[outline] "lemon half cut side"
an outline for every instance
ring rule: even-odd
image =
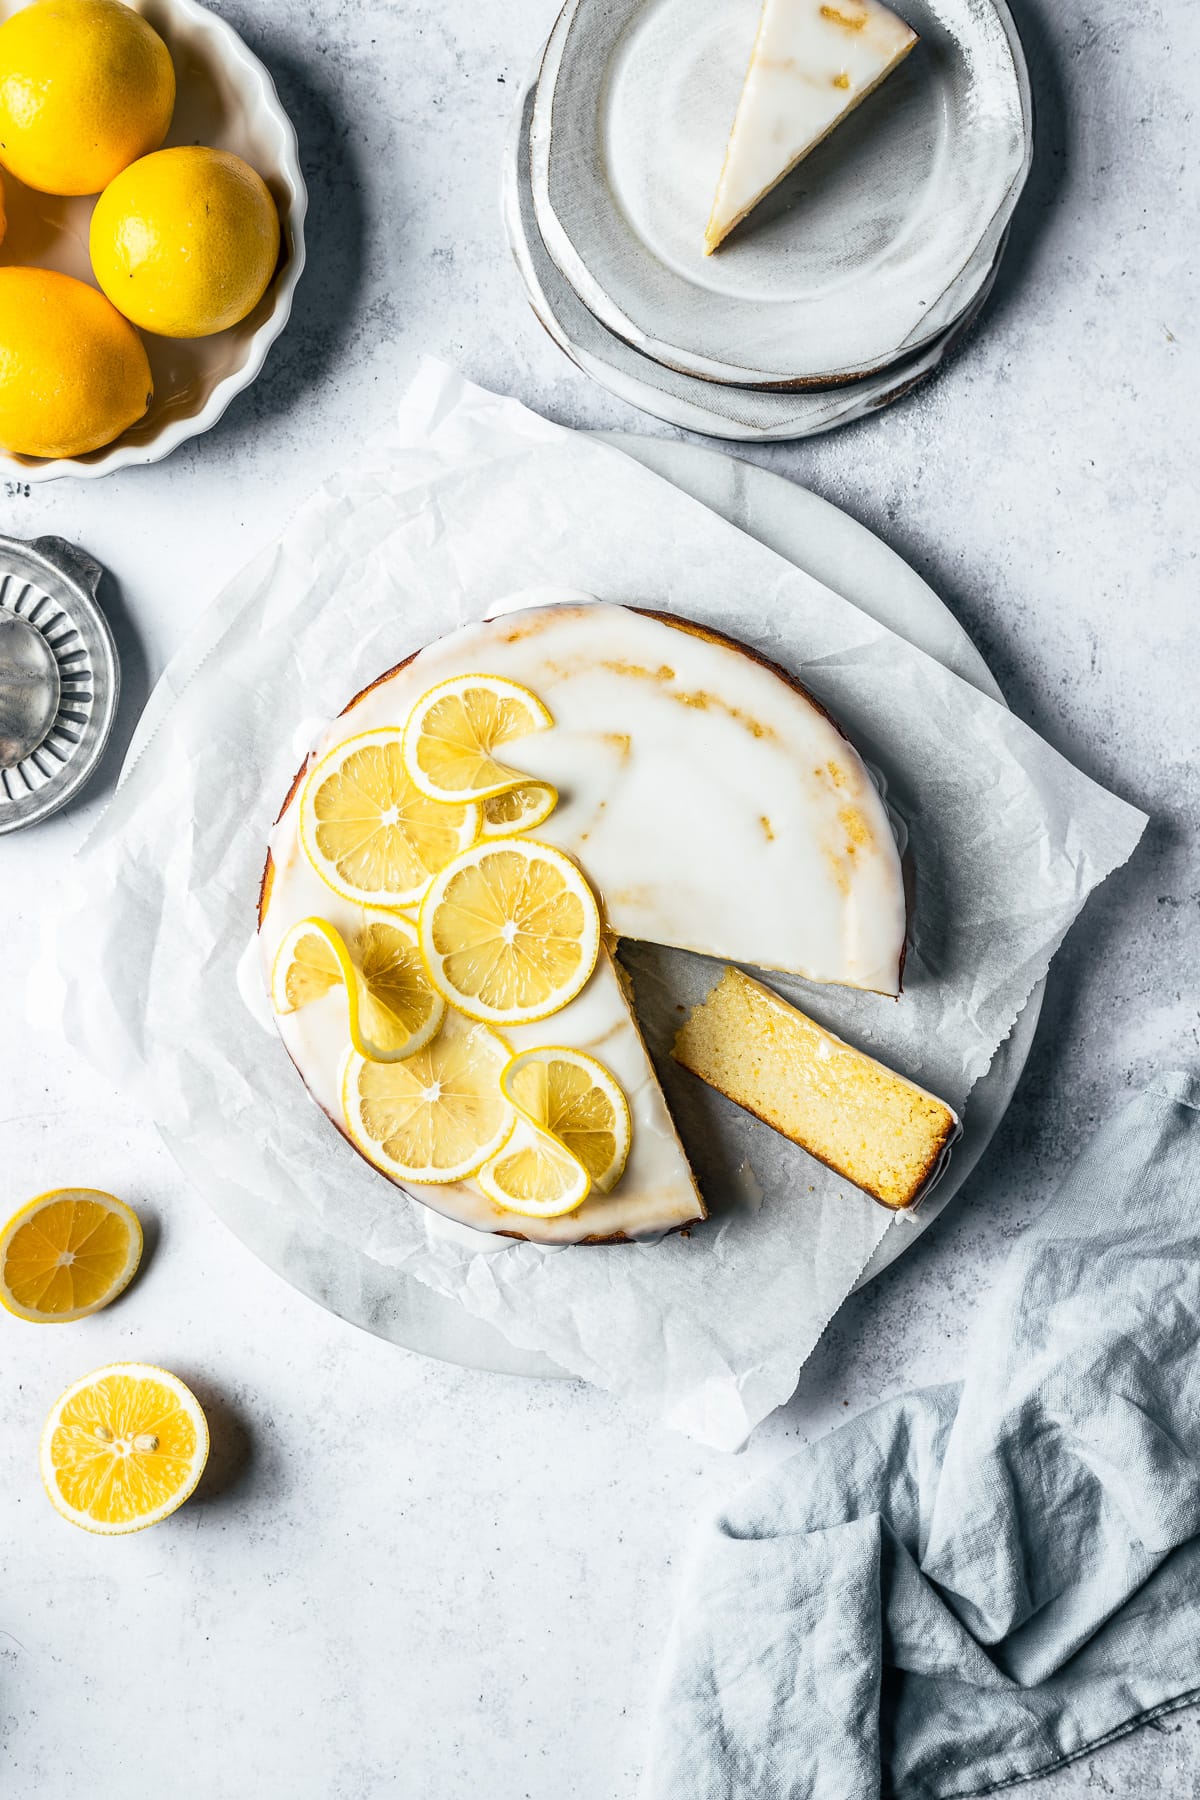
[[[92,1371],[68,1388],[53,1406],[43,1428],[40,1446],[41,1471],[48,1496],[60,1515],[77,1526],[102,1535],[123,1535],[159,1522],[182,1505],[196,1487],[208,1457],[209,1433],[202,1407],[184,1383],[166,1370],[139,1363],[118,1363]]]

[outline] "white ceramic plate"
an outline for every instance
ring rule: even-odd
[[[1023,53],[1004,0],[904,0],[902,10],[922,41],[896,72],[771,195],[711,258],[703,255],[703,233],[755,31],[760,0],[568,0],[548,43],[536,94],[531,135],[532,188],[538,223],[549,255],[586,305],[607,328],[654,361],[703,379],[749,387],[825,386],[871,374],[935,341],[975,302],[989,275],[1031,163],[1032,105]]]
[[[50,461],[0,452],[0,473],[17,482],[39,482],[66,475],[92,479],[133,464],[154,462],[216,423],[233,398],[257,377],[270,347],[286,324],[304,261],[303,225],[307,202],[295,134],[268,72],[227,23],[192,0],[128,0],[166,41],[176,68],[177,102],[166,145],[198,143],[238,153],[263,176],[279,207],[283,237],[280,266],[257,308],[237,326],[208,338],[176,341],[143,333],[154,377],[155,397],[148,414],[113,443],[83,457]],[[0,263],[51,267],[93,283],[86,241],[95,197],[59,198],[34,192],[3,173],[9,223]],[[4,16],[18,9],[0,1]]]
[[[752,390],[704,381],[651,361],[608,330],[582,302],[547,254],[537,223],[530,184],[529,132],[534,104],[535,71],[516,109],[506,148],[502,179],[502,209],[508,242],[533,311],[549,335],[583,372],[631,405],[677,427],[732,441],[790,440],[816,435],[877,412],[911,392],[931,373],[970,328],[990,291],[999,255],[974,303],[953,327],[918,354],[895,363],[883,374],[833,388],[784,391]]]
[[[870,531],[826,501],[774,474],[704,447],[622,434],[602,434],[607,440],[838,592],[993,698],[1003,698],[983,660],[948,609],[922,579]],[[376,1335],[426,1355],[470,1367],[529,1376],[562,1376],[565,1372],[543,1356],[514,1347],[498,1332],[416,1281],[325,1234],[310,1219],[302,1226],[273,1206],[221,1210],[225,1223],[278,1274],[327,1308]],[[912,1221],[893,1220],[861,1280],[866,1281],[911,1246],[961,1187],[1005,1113],[1031,1047],[1041,1002],[1039,986],[968,1102],[961,1139],[945,1178]],[[128,754],[135,758],[175,699],[162,685],[152,694]]]

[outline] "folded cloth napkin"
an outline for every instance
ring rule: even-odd
[[[1200,1693],[1200,1079],[1175,1074],[1154,1085],[1102,1128],[1040,1220],[1024,1233],[973,1332],[963,1382],[911,1393],[853,1420],[755,1485],[709,1530],[672,1637],[649,1785],[655,1800],[920,1800],[978,1794],[1043,1773]]]

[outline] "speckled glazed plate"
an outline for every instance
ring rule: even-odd
[[[923,580],[865,527],[818,496],[758,467],[704,447],[622,434],[604,434],[605,439],[851,601],[993,698],[1003,698],[985,663],[953,616]],[[244,1204],[220,1206],[222,1217],[240,1239],[291,1284],[337,1314],[380,1337],[426,1355],[465,1366],[525,1376],[563,1376],[565,1372],[542,1355],[513,1346],[499,1332],[420,1283],[283,1208]],[[988,1070],[973,1090],[964,1116],[964,1133],[944,1179],[913,1219],[893,1218],[859,1285],[905,1252],[959,1191],[1005,1113],[1031,1047],[1041,1001],[1039,986]],[[152,694],[128,754],[135,758],[175,699],[166,684]],[[224,1184],[217,1192],[226,1197],[242,1191]]]
[[[701,379],[747,387],[827,386],[868,376],[934,342],[975,303],[990,274],[1031,162],[1032,116],[1028,78],[1017,32],[1003,0],[904,0],[901,10],[922,40],[897,71],[780,185],[712,257],[703,255],[704,229],[754,36],[760,0],[568,0],[547,45],[536,93],[530,139],[532,191],[538,224],[549,255],[588,309],[611,331],[652,360]]]
[[[654,362],[607,329],[581,301],[547,253],[537,222],[530,183],[529,133],[534,105],[535,70],[515,111],[505,155],[502,179],[502,209],[509,245],[533,311],[545,330],[579,369],[630,405],[680,428],[731,441],[791,440],[816,435],[876,413],[913,391],[931,374],[971,327],[989,294],[1003,244],[978,296],[958,322],[918,354],[898,361],[881,374],[834,387],[786,390],[748,389],[706,381]]]

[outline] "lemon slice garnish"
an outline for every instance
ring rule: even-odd
[[[472,803],[448,805],[432,800],[413,785],[405,769],[400,730],[382,729],[354,737],[335,747],[315,765],[304,783],[299,806],[299,837],[306,857],[326,884],[342,897],[367,905],[400,906],[417,904],[432,876],[478,836],[480,809]]]
[[[300,921],[287,932],[277,951],[272,976],[272,1001],[276,1012],[286,1016],[338,986],[345,990],[352,1047],[364,1058],[382,1062],[400,1061],[427,1045],[441,1027],[446,1004],[428,980],[414,925],[399,913],[364,909],[362,924],[347,942],[329,922],[315,917]]]
[[[174,1374],[145,1364],[123,1363],[103,1367],[77,1381],[58,1399],[43,1427],[40,1450],[41,1473],[51,1502],[64,1519],[93,1532],[114,1536],[135,1531],[164,1519],[185,1501],[197,1484],[208,1456],[209,1434],[204,1414],[194,1395]]]
[[[35,1322],[70,1322],[92,1314],[116,1298],[131,1281],[141,1258],[144,1237],[137,1216],[126,1203],[97,1189],[67,1188],[47,1192],[22,1207],[0,1232],[0,1303],[19,1318]]]
[[[535,782],[522,785],[486,799],[482,803],[481,838],[488,839],[511,836],[537,827],[554,811],[558,800],[557,790],[549,783]]]
[[[381,1170],[402,1180],[433,1184],[453,1183],[470,1177],[503,1146],[511,1131],[515,1116],[500,1087],[500,1073],[512,1054],[502,1040],[486,1026],[450,1010],[439,1034],[429,1045],[401,1063],[372,1063],[351,1050],[342,1069],[342,1103],[347,1130],[356,1147]]]
[[[501,1088],[516,1110],[536,1127],[552,1135],[587,1172],[594,1187],[603,1194],[612,1191],[623,1173],[631,1142],[630,1110],[624,1093],[610,1072],[595,1059],[572,1048],[555,1046],[528,1050],[515,1056],[501,1074]]]
[[[436,875],[423,902],[419,922],[421,949],[433,983],[446,998],[468,1016],[498,1025],[535,1021],[562,1009],[584,986],[592,973],[600,947],[600,917],[595,897],[578,867],[558,849],[521,837],[477,844]]]
[[[487,799],[520,784],[528,778],[501,762],[495,753],[506,744],[553,725],[552,715],[535,695],[515,682],[487,674],[455,677],[432,688],[417,701],[404,728],[404,757],[409,774],[416,787],[429,798],[446,802]]]
[[[478,1184],[485,1196],[506,1211],[530,1217],[549,1218],[562,1216],[576,1210],[588,1196],[592,1181],[585,1166],[552,1136],[534,1127],[527,1118],[519,1118],[507,1145],[478,1172]]]

